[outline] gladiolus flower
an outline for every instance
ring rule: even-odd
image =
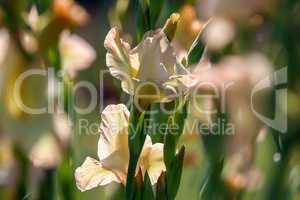
[[[125,185],[126,184],[127,170],[129,159],[128,137],[129,119],[129,112],[123,103],[116,105],[110,105],[105,108],[102,114],[102,121],[100,125],[100,136],[98,144],[98,153],[99,161],[90,157],[87,157],[83,164],[75,170],[75,176],[78,188],[82,191],[88,190],[98,186],[103,186],[113,182],[121,183]],[[136,174],[140,168],[144,175],[147,170],[152,184],[156,183],[160,175],[165,169],[163,158],[163,144],[159,143],[153,144],[149,136],[147,135],[137,166]]]
[[[177,59],[173,48],[169,40],[164,32],[160,30],[152,31],[147,32],[142,40],[135,48],[131,49],[130,45],[120,38],[120,34],[116,28],[112,28],[107,35],[105,40],[104,45],[107,50],[106,59],[106,64],[109,68],[111,75],[121,80],[122,89],[127,93],[131,95],[144,95],[150,103],[155,102],[164,102],[172,100],[172,97],[176,96],[180,93],[185,92],[186,87],[181,83],[180,78],[188,73],[182,65]]]

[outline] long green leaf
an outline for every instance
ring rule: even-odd
[[[183,146],[178,153],[172,163],[172,166],[168,169],[167,170],[167,193],[168,199],[172,200],[175,199],[176,196],[180,185],[181,178],[183,166],[184,157],[185,151],[185,147]]]
[[[164,2],[164,0],[150,0],[150,23],[151,29],[154,29],[157,21],[160,15]]]
[[[136,167],[142,147],[143,147],[146,136],[144,133],[144,116],[145,116],[144,112],[140,113],[134,105],[134,103],[133,102],[131,109],[128,132],[129,153],[130,153],[129,163],[127,176],[126,187],[126,195],[127,199],[132,199],[133,197],[135,188],[134,179]]]
[[[154,199],[154,194],[152,186],[150,179],[150,178],[147,171],[146,172],[144,176],[143,191],[142,199],[145,200],[154,200],[155,198]]]

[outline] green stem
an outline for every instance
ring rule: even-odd
[[[55,193],[56,195],[55,188],[55,182],[56,170],[52,169],[48,169],[50,170],[45,170],[45,175],[44,179],[41,184],[40,195],[39,199],[48,200],[55,200],[56,198]]]

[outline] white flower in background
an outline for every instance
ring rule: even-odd
[[[268,89],[255,97],[253,102],[251,102],[251,92],[254,87],[258,82],[271,74],[272,68],[268,59],[263,55],[259,53],[252,53],[247,55],[241,56],[236,55],[223,58],[220,63],[211,66],[211,68],[203,67],[201,64],[195,67],[194,71],[190,77],[189,81],[190,87],[198,90],[194,92],[205,92],[210,91],[214,94],[218,93],[218,97],[222,103],[222,111],[229,113],[228,118],[229,122],[234,124],[235,128],[235,138],[239,138],[238,140],[244,143],[236,142],[242,147],[247,145],[242,145],[248,142],[253,141],[262,127],[262,124],[252,111],[251,107],[251,103],[253,103],[255,108],[261,111],[265,104],[269,93]],[[192,108],[195,112],[199,111],[197,102],[192,102]],[[238,149],[237,145],[231,145],[237,148]],[[208,110],[212,111],[215,107]],[[232,151],[236,153],[236,149]]]
[[[59,21],[59,23],[70,26],[74,27],[79,26],[84,24],[89,20],[89,16],[85,9],[78,4],[73,0],[53,0],[50,12],[46,12],[41,15],[39,15],[38,11],[36,7],[37,6],[32,6],[32,7],[27,15],[25,15],[25,22],[31,27],[33,31],[38,33],[42,32],[45,27],[50,23],[55,20]]]
[[[127,93],[132,95],[136,94],[149,95],[157,95],[150,100],[152,102],[166,101],[184,91],[184,87],[180,80],[180,78],[188,73],[186,70],[177,59],[174,50],[165,34],[160,30],[147,32],[142,40],[135,48],[131,49],[129,44],[124,41],[120,38],[120,34],[116,28],[112,28],[107,35],[105,40],[104,45],[107,50],[106,59],[106,63],[112,75],[113,76],[121,80],[122,89]]]
[[[62,144],[66,146],[69,145],[71,137],[72,130],[71,129],[72,124],[70,122],[67,114],[65,113],[61,113],[55,112],[53,115],[53,128],[55,132],[55,133]]]
[[[100,127],[100,136],[98,144],[98,153],[99,161],[89,157],[87,157],[83,164],[75,170],[75,175],[77,186],[82,192],[98,186],[103,186],[113,182],[121,183],[125,185],[126,184],[127,170],[129,159],[128,136],[129,111],[127,109],[122,103],[117,105],[110,105],[105,108],[101,116],[102,120]],[[137,165],[137,169],[141,169],[144,174],[147,170],[152,184],[156,183],[162,171],[165,171],[165,167],[163,159],[163,144],[160,143],[152,144],[150,137],[147,136]]]
[[[84,39],[75,34],[71,34],[69,31],[65,31],[61,33],[59,43],[59,50],[62,60],[62,66],[65,71],[72,77],[75,77],[78,71],[88,68],[96,58],[96,53],[92,46],[87,43]]]
[[[73,78],[77,75],[78,71],[88,68],[96,58],[96,53],[92,46],[86,41],[82,38],[76,34],[72,34],[69,30],[65,30],[60,33],[58,43],[59,51],[62,61],[62,67],[65,72]],[[29,13],[26,17],[26,20],[28,24],[37,35],[41,33],[50,22],[50,16],[46,14],[39,16],[36,7],[32,7]],[[37,39],[32,36],[33,35],[28,34],[24,34],[23,42],[26,49],[37,49],[38,43]],[[61,2],[68,3],[68,4],[74,1],[65,0]],[[59,4],[59,1],[54,1],[58,4]],[[61,11],[58,9],[59,12],[63,12]]]
[[[224,176],[227,181],[232,182],[233,185],[250,189],[254,186],[259,186],[256,181],[262,179],[253,165],[256,139],[264,126],[262,122],[256,117],[252,109],[252,106],[261,113],[264,113],[270,93],[268,89],[261,91],[253,96],[253,101],[251,101],[252,89],[262,80],[272,74],[272,67],[268,59],[262,53],[252,53],[250,54],[241,56],[237,55],[225,57],[218,63],[209,68],[198,65],[190,77],[190,84],[194,87],[199,86],[193,95],[210,92],[209,98],[213,97],[209,111],[216,109],[215,101],[219,100],[221,107],[221,111],[228,116],[228,122],[233,128],[232,136],[228,137],[225,143],[226,150],[225,163],[230,165]],[[199,112],[196,116],[202,121],[201,115],[206,116],[199,108],[199,102],[195,101],[190,104],[194,113]],[[212,116],[210,121],[216,120],[216,113],[211,112],[208,115]],[[205,100],[211,100],[207,98]]]
[[[218,18],[213,18],[207,26],[203,36],[203,39],[208,49],[215,50],[219,50],[223,48],[227,45],[234,39],[235,33],[235,28],[233,22],[225,18],[217,17]]]
[[[62,153],[59,145],[58,142],[51,133],[46,133],[48,134],[43,134],[36,143],[35,143],[30,152],[29,157],[34,166],[39,168],[46,169],[50,169],[54,168],[58,165],[62,158]]]

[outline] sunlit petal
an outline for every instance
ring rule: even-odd
[[[116,175],[112,172],[108,170],[103,168],[101,165],[101,163],[94,159],[89,157],[88,156],[82,165],[82,166],[78,167],[75,172],[75,177],[77,186],[79,190],[84,191],[89,190],[98,186],[101,186],[106,185],[112,182],[120,182]]]
[[[99,130],[100,134],[98,145],[98,156],[101,161],[105,159],[109,156],[114,152],[118,150],[124,155],[124,159],[128,159],[128,137],[127,133],[129,116],[129,112],[125,105],[121,104],[116,105],[110,105],[105,108],[102,113],[101,118],[101,122]]]
[[[152,184],[153,186],[157,181],[162,172],[166,170],[163,157],[163,144],[161,143],[157,143],[153,145],[149,154],[148,161],[150,164],[147,170]]]

